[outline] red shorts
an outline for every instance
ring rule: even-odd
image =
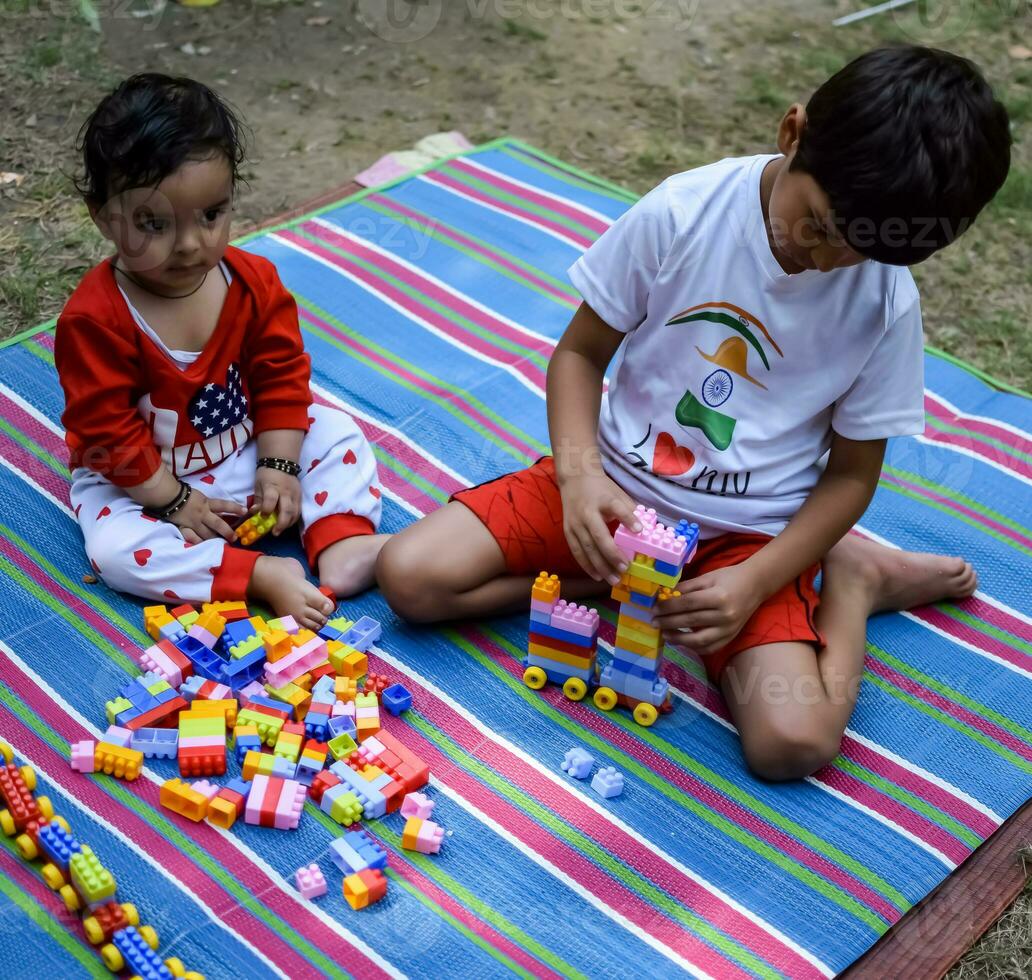
[[[530,467],[455,494],[453,498],[464,504],[479,518],[501,547],[509,574],[531,576],[543,570],[563,576],[585,577],[585,573],[571,553],[563,530],[562,505],[552,457],[545,457]],[[821,565],[810,567],[763,602],[731,643],[703,659],[708,675],[716,683],[726,665],[740,651],[767,644],[794,641],[824,645],[813,618],[820,600],[813,583]],[[694,559],[685,570],[685,578],[695,578],[713,570],[742,563],[772,539],[768,535],[729,533],[700,542]]]

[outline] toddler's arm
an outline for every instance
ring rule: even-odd
[[[634,503],[626,493],[604,474],[597,440],[597,433],[604,373],[625,335],[607,325],[590,306],[582,302],[548,363],[547,404],[550,435],[558,482],[563,502],[564,532],[573,554],[590,578],[616,583],[627,566],[626,559],[616,546],[606,524],[608,520],[618,519],[635,531],[640,529],[634,513]]]

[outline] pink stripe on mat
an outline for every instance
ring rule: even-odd
[[[301,229],[374,265],[405,283],[415,290],[447,307],[496,336],[503,338],[529,351],[533,351],[546,357],[550,355],[555,346],[549,341],[513,327],[490,312],[472,304],[463,297],[440,286],[430,278],[371,248],[366,244],[332,230],[318,220],[304,223]]]
[[[1013,665],[1025,671],[1032,671],[1032,656],[1015,649],[992,636],[975,629],[969,625],[945,614],[932,605],[909,610],[910,614],[948,634]]]
[[[306,310],[300,310],[300,318],[332,336],[346,346],[360,353],[365,357],[403,378],[414,386],[442,398],[459,408],[478,424],[482,426],[519,451],[529,459],[536,459],[539,454],[534,450],[502,429],[450,390],[423,380],[395,363],[357,342],[322,319]]]
[[[999,448],[985,443],[972,437],[953,433],[942,432],[928,425],[923,434],[924,438],[933,442],[965,449],[972,454],[1026,479],[1032,478],[1032,465],[1016,459]]]
[[[500,172],[477,166],[466,160],[457,158],[448,162],[447,166],[460,171],[485,182],[507,193],[558,213],[590,229],[600,235],[608,229],[610,222],[604,221],[568,201],[559,201],[552,197],[516,183]]]
[[[370,195],[367,200],[388,208],[418,224],[434,227],[442,235],[452,239],[464,247],[505,268],[519,277],[554,296],[568,306],[575,307],[578,301],[576,297],[564,292],[551,283],[543,279],[488,247],[477,242],[453,228],[437,228],[434,219],[380,194]]]
[[[406,744],[429,765],[437,783],[449,788],[497,823],[529,849],[543,858],[607,906],[689,962],[721,980],[746,980],[751,976],[689,931],[661,914],[658,910],[564,842],[543,832],[542,827],[517,808],[494,794],[484,784],[465,773],[414,728],[406,728]]]
[[[657,854],[642,840],[628,833],[589,807],[578,794],[543,777],[533,766],[488,737],[407,672],[402,664],[406,677],[405,686],[417,695],[420,713],[465,751],[479,759],[504,778],[552,810],[561,814],[564,820],[608,850],[619,860],[668,893],[685,907],[694,911],[758,956],[796,978],[823,976],[814,966],[704,885],[699,883]],[[381,672],[396,673],[399,668],[371,657]],[[402,728],[401,722],[386,718],[387,730]]]
[[[0,417],[11,423],[16,430],[36,443],[63,464],[67,465],[69,457],[68,449],[63,438],[55,433],[32,414],[24,409],[15,401],[0,392]]]
[[[558,222],[540,216],[535,213],[513,205],[488,195],[445,174],[434,172],[428,172],[422,175],[424,179],[458,192],[490,207],[522,219],[529,223],[554,232],[571,243],[586,249],[593,243],[594,239],[567,227]]]
[[[830,860],[751,812],[678,766],[667,757],[629,735],[623,728],[587,709],[583,704],[568,701],[557,687],[548,686],[540,692],[551,704],[567,713],[585,728],[592,731],[664,778],[714,811],[856,898],[891,924],[901,913],[886,899],[869,886]],[[516,660],[485,638],[467,629],[461,633],[486,653],[513,676],[522,679],[522,669]]]
[[[878,659],[868,655],[866,665],[871,672],[889,681],[898,688],[935,707],[1009,749],[1027,760],[1032,761],[1032,747],[1005,729],[941,695],[920,683],[900,673]]]
[[[955,412],[943,402],[935,393],[925,390],[925,407],[927,412],[951,425],[955,425],[997,440],[1015,452],[1027,454],[1032,454],[1032,441],[1024,436],[991,421],[977,419],[970,415]]]
[[[6,459],[16,471],[23,473],[38,486],[52,495],[66,506],[70,506],[68,481],[6,434],[0,430],[0,458]]]
[[[456,323],[415,299],[405,292],[378,278],[357,264],[291,231],[281,231],[275,237],[291,243],[304,252],[319,257],[345,272],[353,279],[365,283],[373,288],[376,293],[396,303],[409,314],[421,318],[468,349],[473,350],[494,361],[514,368],[543,393],[545,381],[544,370],[517,354],[491,344],[478,335],[461,327]]]
[[[976,595],[955,604],[958,609],[1003,631],[1010,633],[1019,639],[1027,643],[1032,643],[1032,625],[994,604],[980,598]]]

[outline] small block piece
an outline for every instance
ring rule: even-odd
[[[560,591],[560,582],[557,575],[542,571],[537,576],[532,586],[531,599],[552,605],[558,600]]]
[[[304,898],[313,899],[325,895],[328,890],[325,878],[320,868],[315,862],[297,869],[295,873],[295,880],[297,888]]]
[[[359,910],[382,899],[386,893],[387,887],[387,879],[380,870],[370,868],[344,878],[343,885],[343,895],[353,910]]]
[[[365,653],[347,644],[343,644],[332,653],[328,653],[333,668],[338,675],[356,679],[367,673],[368,667],[368,659]]]
[[[128,728],[124,728],[116,725],[110,725],[100,740],[104,742],[126,748],[130,747],[133,733]]]
[[[131,781],[136,779],[139,775],[143,765],[144,757],[142,752],[132,749],[101,742],[95,746],[94,761],[96,770]]]
[[[602,797],[609,798],[620,795],[624,787],[624,776],[613,767],[603,767],[592,777],[591,788]]]
[[[349,734],[345,732],[330,740],[327,744],[328,750],[335,760],[349,757],[358,747],[354,738]]]
[[[430,819],[436,802],[420,792],[406,793],[401,806],[401,814],[406,817],[416,817],[423,820]]]
[[[430,820],[424,820],[417,817],[409,817],[405,824],[402,837],[402,848],[409,850],[414,850],[424,854],[438,853],[444,838],[444,829]]]
[[[270,532],[275,526],[277,518],[275,514],[266,514],[256,513],[239,525],[235,531],[235,535],[242,546],[249,546]]]
[[[174,729],[154,728],[143,727],[132,733],[131,749],[142,752],[145,758],[158,758],[171,759],[176,757],[178,750],[178,731]]]
[[[412,706],[412,695],[401,683],[396,683],[383,690],[380,697],[381,704],[390,714],[397,716]]]
[[[162,784],[159,795],[161,805],[191,820],[198,822],[205,818],[208,806],[208,799],[202,794],[193,789],[189,784],[177,778],[172,778]]]
[[[590,773],[595,759],[580,747],[574,747],[567,751],[561,764],[561,768],[571,776],[578,779],[585,779]]]
[[[71,744],[70,763],[73,770],[85,773],[95,772],[95,751],[96,743],[92,740],[82,740]]]
[[[367,694],[374,694],[378,696],[390,685],[390,681],[386,676],[370,671],[366,675],[363,685],[363,692]]]
[[[69,877],[73,886],[86,904],[93,904],[102,901],[115,893],[116,886],[114,877],[101,863],[88,845],[83,844],[78,852],[72,855],[69,862]]]

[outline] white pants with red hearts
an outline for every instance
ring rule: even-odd
[[[259,550],[234,546],[219,537],[189,545],[175,525],[148,517],[138,503],[100,474],[81,467],[72,474],[71,502],[84,535],[86,552],[97,575],[111,588],[158,601],[206,602],[243,599]],[[308,409],[311,423],[300,453],[302,501],[299,527],[310,566],[315,570],[319,554],[330,545],[347,538],[376,532],[381,517],[381,492],[375,458],[367,440],[349,414],[315,404]],[[249,506],[254,492],[257,456],[257,443],[253,438],[241,449],[209,470],[184,477],[184,481],[209,497],[232,500]]]

